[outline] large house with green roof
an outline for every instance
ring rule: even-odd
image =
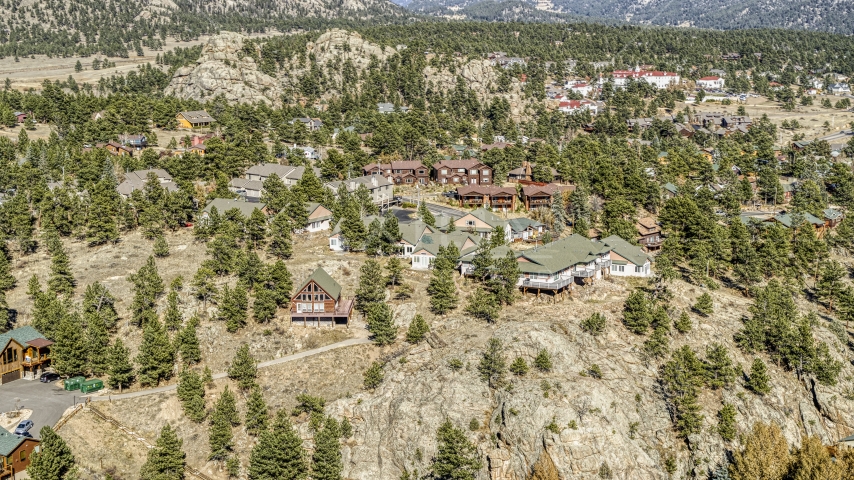
[[[39,449],[39,440],[33,438],[13,434],[0,426],[0,479],[4,480],[9,479],[15,479],[19,473],[24,472],[30,464],[30,458],[33,452]]]
[[[510,242],[512,239],[512,230],[509,222],[490,211],[484,208],[478,208],[454,221],[455,230],[463,231],[479,235],[484,238],[489,238],[498,226],[504,233],[504,242]]]
[[[50,364],[50,348],[53,342],[44,338],[44,336],[31,326],[25,326],[0,334],[0,384],[4,384],[21,378],[34,379],[40,374],[42,370]]]
[[[342,294],[342,288],[323,268],[317,268],[301,285],[291,300],[290,313],[291,320],[295,323],[300,322],[305,326],[320,326],[325,324],[331,326],[338,324],[348,325],[354,304],[354,299],[345,299]]]
[[[452,244],[455,245],[462,255],[466,252],[473,251],[481,241],[481,237],[467,232],[457,231],[444,234],[439,232],[423,235],[411,254],[412,264],[412,269],[419,270],[423,270],[431,268],[433,262],[438,255],[439,247],[447,247]]]

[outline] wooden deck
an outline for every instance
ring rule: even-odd
[[[319,326],[325,322],[333,326],[336,324],[344,324],[349,326],[349,322],[355,303],[354,299],[344,299],[339,302],[334,311],[314,312],[291,312],[291,321],[294,322],[302,321],[303,325],[308,326],[310,324],[314,326]]]

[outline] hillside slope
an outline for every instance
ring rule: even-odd
[[[754,28],[766,27],[817,30],[848,34],[854,32],[854,3],[831,0],[796,0],[785,2],[774,0],[712,0],[708,2],[692,2],[685,0],[605,0],[599,1],[581,0],[480,1],[476,0],[396,0],[399,4],[417,12],[438,15],[451,15],[459,17],[477,19],[520,19],[521,14],[532,16],[529,20],[551,20],[559,18],[583,18],[604,19],[643,24],[688,26],[719,29]]]

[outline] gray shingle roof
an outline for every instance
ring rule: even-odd
[[[650,257],[639,247],[631,244],[622,238],[615,235],[613,235],[601,240],[601,243],[607,246],[609,250],[616,253],[635,265],[642,266],[648,261],[650,261]]]
[[[340,296],[342,288],[324,269],[318,267],[300,287],[296,292],[300,292],[312,281],[313,281],[335,300],[338,300]]]
[[[549,274],[558,272],[579,264],[587,264],[593,261],[601,255],[608,252],[610,248],[600,241],[593,241],[577,234],[573,234],[565,238],[535,249],[523,251],[517,258],[523,257],[529,261],[519,262],[520,270],[524,273],[544,273]]]
[[[217,198],[210,201],[204,209],[204,212],[209,213],[213,207],[217,208],[218,213],[222,214],[233,208],[237,208],[244,217],[248,218],[256,208],[262,211],[267,205],[263,203],[252,203],[240,200],[225,199],[221,198]]]
[[[460,250],[469,238],[477,245],[481,240],[481,237],[464,232],[457,231],[446,234],[427,234],[422,237],[420,242],[414,248],[413,253],[425,250],[434,256],[438,255],[438,250],[440,246],[446,247],[453,243]]]

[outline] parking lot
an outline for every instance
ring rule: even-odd
[[[30,418],[35,424],[29,433],[35,438],[39,438],[39,430],[46,425],[54,426],[68,407],[73,406],[75,401],[80,402],[81,398],[79,391],[66,392],[60,388],[61,383],[44,384],[37,381],[17,380],[0,386],[0,412],[8,412],[15,409],[16,398],[20,408],[31,409],[33,413]]]

